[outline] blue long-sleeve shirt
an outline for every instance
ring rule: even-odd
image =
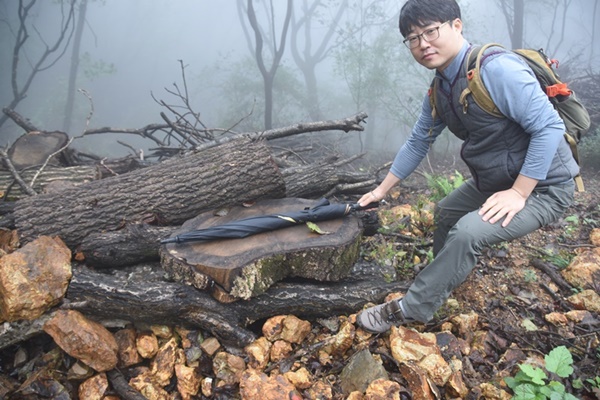
[[[520,173],[527,177],[538,180],[545,179],[554,155],[565,131],[564,123],[542,90],[534,74],[524,61],[509,52],[489,56],[481,67],[481,76],[485,86],[495,104],[503,115],[519,124],[531,138],[526,157]],[[414,171],[426,155],[431,145],[446,126],[438,116],[433,122],[429,100],[427,94],[423,100],[421,112],[406,143],[399,150],[389,171],[399,178],[404,179]],[[436,72],[444,89],[449,90],[450,84],[460,72],[461,64],[470,44],[465,40],[460,52],[442,73]],[[430,136],[432,124],[434,127]]]

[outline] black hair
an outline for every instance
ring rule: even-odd
[[[461,12],[456,0],[408,0],[401,9],[399,19],[399,30],[403,37],[407,36],[411,30],[411,28],[416,26],[420,27],[424,27],[433,23],[451,21],[461,17]]]

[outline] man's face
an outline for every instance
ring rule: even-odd
[[[445,69],[459,52],[462,46],[463,41],[462,32],[462,23],[460,19],[456,19],[442,23],[438,22],[430,24],[424,27],[413,27],[406,38],[415,41],[415,35],[422,35],[416,38],[416,46],[410,49],[413,56],[417,62],[429,69],[436,69],[441,72]],[[428,37],[434,37],[434,39],[427,40]]]

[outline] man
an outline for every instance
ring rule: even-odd
[[[435,312],[447,299],[452,291],[464,281],[477,262],[482,247],[518,238],[558,219],[573,202],[574,178],[580,171],[563,136],[565,127],[529,67],[515,55],[498,47],[490,47],[482,57],[481,74],[485,86],[504,117],[494,117],[480,108],[471,97],[467,96],[467,107],[461,103],[460,95],[467,86],[466,62],[471,45],[463,37],[460,9],[455,0],[408,0],[401,9],[399,27],[406,46],[419,64],[436,71],[437,87],[434,117],[428,96],[424,98],[420,114],[409,138],[396,155],[390,171],[378,187],[361,197],[359,203],[363,206],[383,198],[390,189],[415,170],[445,126],[462,140],[461,156],[469,168],[472,177],[436,205],[433,252],[435,259],[419,273],[403,298],[363,310],[357,317],[358,326],[372,333],[386,332],[390,327],[414,320],[426,322],[432,319]]]

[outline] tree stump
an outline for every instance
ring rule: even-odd
[[[304,224],[262,233],[239,239],[224,239],[207,242],[171,243],[161,247],[161,264],[174,280],[181,281],[201,289],[209,289],[216,299],[223,302],[232,302],[239,299],[248,299],[264,293],[270,286],[286,277],[308,278],[320,281],[338,281],[346,277],[358,257],[362,227],[359,219],[351,214],[341,218],[318,222],[317,227],[328,234],[314,233]],[[172,236],[250,217],[298,211],[315,205],[318,201],[295,198],[281,199],[263,200],[248,208],[234,207],[223,217],[210,212],[204,213],[185,223]]]

